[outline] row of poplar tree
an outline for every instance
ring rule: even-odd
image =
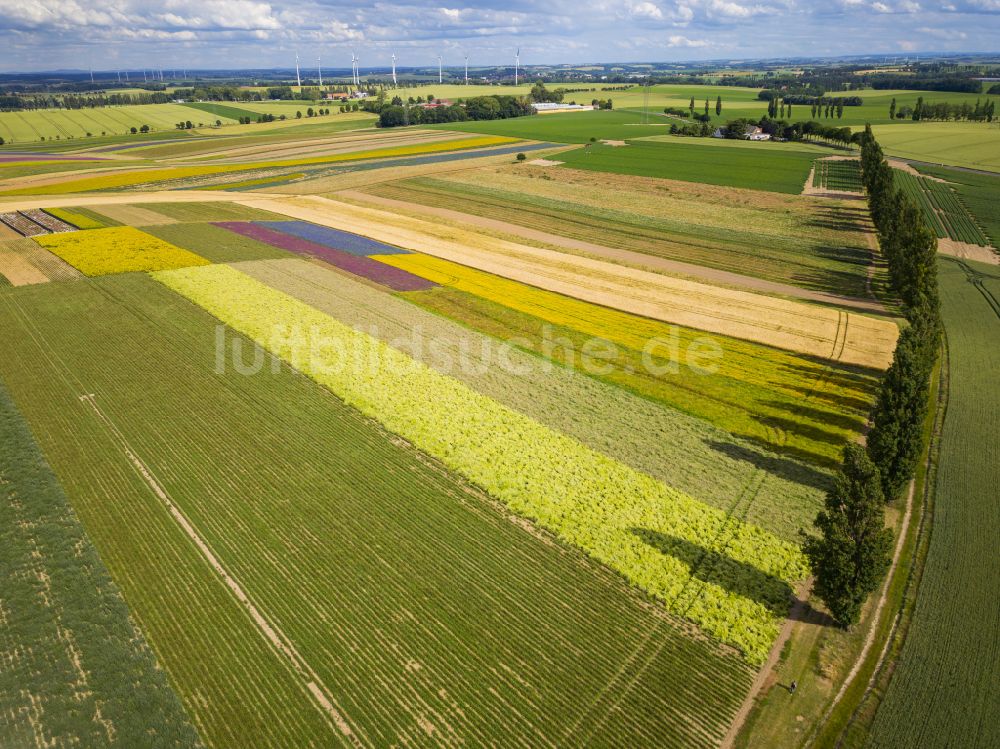
[[[804,547],[815,576],[814,589],[836,620],[846,627],[858,621],[866,597],[879,587],[891,564],[894,533],[884,523],[884,504],[899,499],[913,477],[923,450],[924,427],[930,394],[932,371],[941,346],[942,332],[936,270],[936,237],[930,232],[918,205],[894,184],[893,172],[868,126],[863,134],[860,169],[882,252],[887,261],[891,287],[900,300],[908,324],[900,333],[892,362],[881,383],[870,418],[871,427],[864,447],[852,443],[845,448],[843,464],[815,522],[821,535],[807,538]]]

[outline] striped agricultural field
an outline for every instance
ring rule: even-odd
[[[215,373],[217,320],[142,274],[97,277],[84,283],[12,289],[0,294],[0,331],[6,346],[0,373],[38,437],[43,451],[205,743],[212,747],[495,743],[528,746],[592,743],[623,746],[654,743],[703,747],[720,741],[752,678],[752,668],[733,651],[701,637],[627,586],[621,578],[546,534],[531,531],[475,490],[388,435],[324,389],[264,356],[258,374],[242,375],[228,359],[223,375]],[[240,348],[247,366],[255,358],[249,340],[223,330],[226,343]]]
[[[759,343],[851,365],[878,368],[888,367],[899,330],[894,322],[820,306],[716,286],[520,244],[461,229],[438,226],[432,222],[313,196],[296,198],[246,200],[246,204],[354,232],[398,246],[462,264],[523,283],[650,318]],[[392,256],[394,263],[406,263],[409,256]]]

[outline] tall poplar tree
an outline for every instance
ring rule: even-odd
[[[850,444],[844,450],[843,465],[824,501],[824,508],[816,517],[815,524],[821,535],[806,538],[803,548],[815,575],[814,590],[826,605],[835,619],[844,626],[850,626],[858,621],[862,607],[868,595],[877,589],[889,568],[891,562],[893,531],[884,525],[883,499],[879,472],[860,445]]]

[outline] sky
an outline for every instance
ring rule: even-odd
[[[292,66],[297,50],[305,66],[313,66],[319,55],[325,67],[349,67],[352,51],[357,50],[363,67],[388,65],[394,51],[400,66],[433,66],[441,54],[445,65],[459,65],[468,54],[471,66],[512,64],[515,47],[520,47],[522,64],[738,59],[865,54],[900,55],[930,51],[993,52],[1000,50],[1000,0],[584,0],[407,0],[390,0],[361,6],[342,0],[13,0],[0,0],[0,72],[67,68],[107,70],[150,67],[200,69]]]

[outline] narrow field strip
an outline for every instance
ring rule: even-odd
[[[805,563],[797,547],[675,491],[463,386],[388,346],[224,265],[157,273],[155,277],[278,355],[393,431],[406,438],[509,505],[615,569],[720,640],[740,647],[752,663],[764,659],[788,605],[788,584],[805,575]],[[372,369],[335,366],[337,360],[315,355],[315,345],[373,363]],[[739,594],[726,587],[741,565],[756,583]],[[694,573],[707,578],[693,599],[684,595]]]
[[[360,282],[354,281],[335,271],[301,260],[275,260],[239,263],[235,268],[415,357],[444,374],[448,374],[493,399],[708,504],[729,511],[735,498],[745,493],[759,471],[766,475],[741,517],[789,541],[797,541],[799,530],[808,527],[821,505],[825,474],[807,465],[765,451],[701,420],[635,395],[622,388],[492,338]]]
[[[253,343],[144,274],[125,274],[57,288],[47,285],[0,293],[0,327],[9,355],[0,359],[0,373],[42,438],[43,448],[207,745],[237,749],[249,746],[329,746],[339,740],[285,659],[271,648],[234,597],[79,394],[94,393],[100,407],[230,574],[338,697],[338,702],[375,745],[469,745],[557,746],[591,701],[656,631],[651,663],[608,720],[582,715],[596,743],[612,748],[664,742],[672,746],[709,746],[719,743],[754,674],[738,653],[710,641],[582,553],[542,533],[362,416],[317,384],[262,354],[256,371]],[[231,355],[220,373],[216,347],[221,330]]]
[[[248,206],[264,208],[314,222],[344,228],[384,242],[462,264],[528,284],[639,315],[830,359],[841,319],[837,310],[670,277],[591,259],[528,246],[376,210],[313,197],[244,201]],[[849,314],[847,340],[838,360],[848,364],[887,368],[899,329],[894,322],[853,314]],[[403,268],[409,255],[388,256],[385,261]]]
[[[55,281],[74,280],[82,278],[82,274],[60,258],[40,246],[32,239],[23,238],[14,240],[0,242],[0,273],[7,277],[14,286]]]

